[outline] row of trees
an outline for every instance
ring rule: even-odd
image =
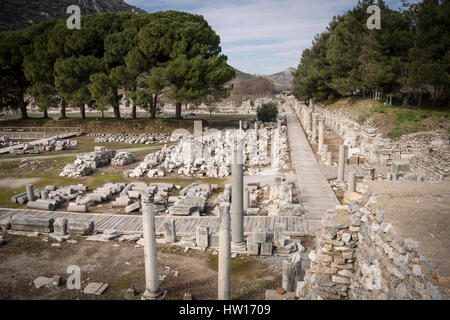
[[[149,110],[153,118],[155,115],[159,96],[164,95],[176,102],[176,117],[181,117],[181,105],[186,102],[198,103],[210,99],[218,100],[227,96],[228,92],[225,84],[234,77],[234,69],[227,64],[227,57],[221,54],[220,38],[211,28],[202,16],[173,11],[139,15],[124,13],[106,13],[83,16],[81,30],[68,30],[65,20],[49,20],[23,30],[2,32],[0,36],[0,107],[16,107],[20,109],[23,119],[28,118],[23,96],[28,92],[34,99],[36,104],[45,115],[49,107],[61,104],[61,117],[65,117],[66,106],[80,109],[81,117],[85,119],[85,105],[94,106],[102,111],[111,105],[114,110],[115,118],[120,118],[119,104],[123,94],[133,101],[133,116],[136,117],[136,106],[140,106]]]
[[[232,84],[233,88],[229,97],[229,100],[233,101],[236,105],[240,105],[244,101],[250,99],[252,103],[255,99],[266,96],[271,95],[276,91],[272,80],[262,76],[258,76],[248,79],[235,79]]]
[[[402,0],[403,5],[400,11],[390,10],[383,1],[361,0],[353,9],[342,15],[335,17],[329,25],[326,31],[315,37],[312,48],[303,51],[301,61],[295,73],[294,90],[296,97],[302,100],[313,98],[320,100],[332,99],[353,94],[369,95],[378,100],[384,99],[392,104],[392,97],[401,97],[403,105],[411,104],[412,98],[421,106],[423,95],[431,96],[433,107],[437,100],[449,104],[450,63],[450,1],[428,0],[415,4],[410,4]],[[368,30],[366,23],[369,15],[366,11],[368,6],[376,3],[381,8],[381,29]]]

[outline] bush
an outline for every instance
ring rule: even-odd
[[[276,119],[278,115],[278,111],[277,107],[274,103],[270,102],[271,103],[262,104],[257,110],[257,118],[259,121],[266,122],[274,122]]]

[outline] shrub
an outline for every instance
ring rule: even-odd
[[[274,103],[270,102],[271,103],[262,104],[257,110],[257,118],[259,121],[266,122],[271,122],[275,121],[278,115],[278,111],[277,107]]]

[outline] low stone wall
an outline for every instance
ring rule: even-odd
[[[441,294],[432,276],[435,267],[418,251],[417,245],[414,241],[400,237],[396,232],[392,224],[385,222],[383,211],[376,209],[376,195],[363,195],[359,203],[352,202],[348,205],[339,205],[333,210],[328,210],[322,221],[323,228],[321,235],[316,238],[316,249],[310,252],[311,266],[306,272],[304,280],[297,283],[297,295],[304,299],[368,299],[372,300],[377,299],[402,300],[407,299],[441,299]]]
[[[318,121],[323,120],[326,126],[332,130],[342,139],[347,147],[359,149],[361,156],[371,165],[377,164],[384,165],[391,165],[394,161],[409,164],[409,171],[404,173],[392,172],[391,178],[402,178],[406,180],[418,180],[437,181],[450,179],[450,134],[433,131],[429,132],[422,132],[406,135],[395,141],[384,137],[373,127],[362,125],[350,119],[349,115],[339,112],[331,111],[313,104],[306,105],[292,99],[288,102],[293,108],[306,134],[311,141],[317,140]]]

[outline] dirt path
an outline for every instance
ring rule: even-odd
[[[60,247],[52,247],[50,242],[42,242],[44,236],[33,237],[15,236],[3,233],[6,242],[0,249],[0,299],[109,299],[125,299],[126,290],[132,285],[138,293],[133,299],[139,300],[145,288],[143,248],[134,248],[134,243],[113,241],[105,242],[92,242],[79,238],[77,244],[62,243]],[[158,245],[158,262],[160,275],[166,275],[165,280],[161,281],[161,288],[168,291],[166,299],[182,299],[185,290],[189,290],[195,299],[217,299],[217,255],[213,255],[211,250],[205,253],[194,250],[184,252],[183,248]],[[232,299],[264,299],[264,289],[275,289],[281,285],[281,271],[278,266],[264,263],[263,259],[248,257],[236,257],[232,263]],[[88,295],[79,290],[68,290],[65,284],[57,289],[53,287],[36,289],[32,281],[40,276],[49,277],[60,275],[65,282],[69,276],[66,272],[68,265],[78,265],[81,269],[82,290],[89,282],[108,282],[109,288],[100,296]],[[180,275],[176,276],[174,271],[178,271]]]

